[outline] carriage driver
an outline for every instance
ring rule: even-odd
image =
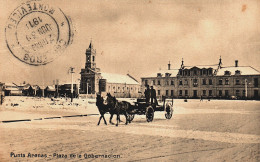
[[[154,102],[157,106],[158,104],[156,97],[156,91],[153,87],[152,85],[151,87],[151,106]]]
[[[146,88],[144,93],[146,101],[146,103],[149,103],[151,96],[151,91],[148,84],[147,86],[146,84]]]

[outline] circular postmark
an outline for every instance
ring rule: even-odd
[[[21,5],[14,10],[9,17],[6,25],[5,32],[7,46],[11,53],[17,58],[21,61],[31,65],[44,65],[48,63],[53,61],[59,54],[62,51],[71,43],[72,39],[71,23],[67,17],[60,8],[57,8],[44,3],[38,0],[31,0]]]

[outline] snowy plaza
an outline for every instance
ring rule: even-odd
[[[259,155],[260,131],[259,127],[260,113],[260,101],[216,100],[189,100],[185,103],[183,99],[178,99],[174,100],[174,108],[173,117],[169,120],[165,119],[164,112],[155,112],[154,120],[148,124],[144,115],[136,115],[133,121],[128,125],[124,125],[125,117],[121,115],[122,122],[117,126],[109,124],[106,126],[102,120],[98,127],[99,112],[95,104],[95,99],[75,99],[71,105],[70,100],[60,99],[52,100],[48,98],[18,97],[6,97],[5,102],[0,109],[0,130],[1,150],[0,161],[43,161],[47,160],[56,161],[104,161],[207,161],[211,160],[216,161],[259,161]],[[108,123],[110,115],[106,113],[105,117]],[[25,120],[17,122],[7,122],[12,120]],[[115,123],[116,117],[113,120]]]

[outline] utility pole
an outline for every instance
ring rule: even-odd
[[[247,92],[247,79],[245,79],[245,96],[247,100],[247,95],[248,97]]]
[[[87,95],[88,93],[88,81],[87,83]]]
[[[73,74],[74,72],[75,74],[74,69],[73,67],[70,67],[69,71],[71,74],[71,102],[73,102]]]

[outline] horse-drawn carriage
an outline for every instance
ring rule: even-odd
[[[145,98],[140,98],[136,100],[138,101],[133,104],[135,105],[131,105],[128,111],[128,121],[131,122],[134,118],[135,115],[146,115],[146,119],[148,123],[149,122],[153,121],[154,116],[154,112],[157,111],[164,111],[165,113],[165,118],[170,120],[173,114],[173,100],[172,98],[171,102],[166,102],[166,97],[163,97],[163,101],[162,105],[158,105],[155,103],[153,104],[149,103],[151,102],[147,103]]]
[[[107,124],[105,119],[104,114],[108,112],[111,114],[109,123],[113,124],[112,121],[113,115],[116,114],[117,116],[117,123],[116,125],[117,127],[120,120],[120,115],[124,115],[126,119],[126,124],[130,123],[133,120],[135,115],[146,115],[147,122],[149,122],[153,121],[155,111],[164,111],[166,119],[171,119],[171,118],[173,114],[173,98],[171,102],[166,102],[166,97],[163,97],[163,104],[161,105],[157,105],[156,103],[152,104],[149,102],[147,102],[142,98],[136,100],[138,101],[133,104],[129,102],[125,101],[119,101],[113,96],[109,93],[107,95],[106,104],[104,104],[104,100],[99,93],[98,95],[97,93],[97,99],[96,104],[99,110],[101,116],[100,117],[98,124],[99,125],[102,118],[104,119],[105,124]]]

